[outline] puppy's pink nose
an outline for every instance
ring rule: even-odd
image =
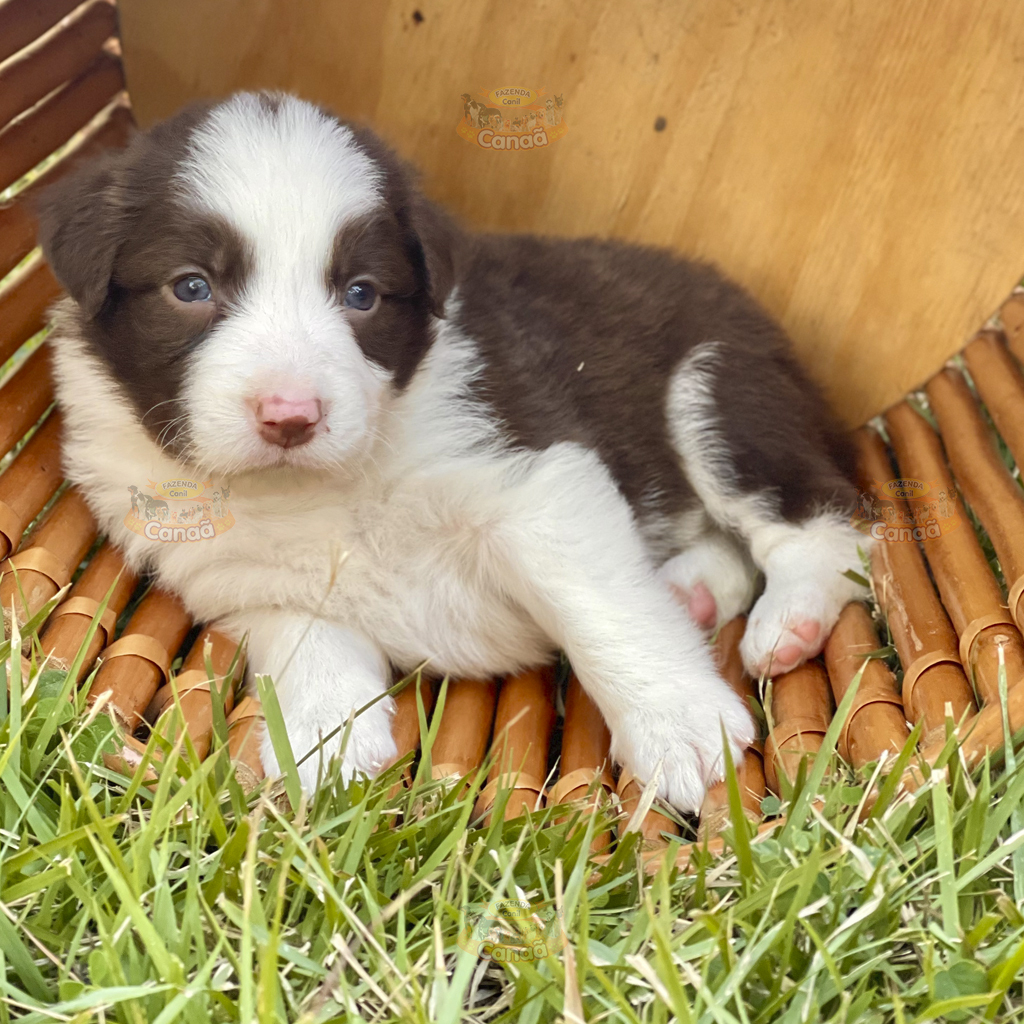
[[[259,432],[262,438],[268,442],[287,449],[305,444],[313,437],[316,425],[322,417],[322,405],[319,399],[310,398],[294,399],[276,395],[255,400],[255,411]]]

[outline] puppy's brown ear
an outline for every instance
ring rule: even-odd
[[[56,278],[89,317],[94,317],[100,311],[107,296],[116,254],[127,234],[129,220],[126,205],[120,197],[125,193],[118,183],[119,154],[110,154],[86,164],[66,178],[46,189],[36,202],[39,242]]]
[[[409,223],[420,247],[431,310],[435,316],[443,317],[445,303],[456,282],[458,262],[461,245],[461,233],[453,218],[439,206],[416,192],[409,202]]]

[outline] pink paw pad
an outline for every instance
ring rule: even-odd
[[[671,584],[671,588],[675,597],[686,609],[690,617],[700,628],[709,630],[715,627],[717,620],[717,607],[716,600],[705,584],[697,581],[689,592],[676,584]]]
[[[791,671],[807,660],[817,655],[823,646],[824,639],[821,623],[814,620],[806,620],[789,627],[770,657],[770,662],[765,668],[766,674],[779,675]]]

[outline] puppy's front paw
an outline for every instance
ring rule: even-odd
[[[356,775],[375,776],[398,757],[390,726],[395,704],[387,697],[354,719],[341,764],[341,777],[346,784]],[[330,718],[319,719],[314,716],[296,716],[286,721],[288,736],[298,768],[301,785],[310,794],[317,789],[318,780],[327,777],[330,761],[340,753],[347,718],[340,713]],[[273,777],[280,775],[280,768],[269,734],[265,732],[261,749],[261,758],[266,775]],[[337,728],[337,733],[324,741],[320,749],[321,737],[326,737]]]
[[[754,722],[742,701],[722,680],[712,677],[706,683],[689,691],[693,697],[682,699],[672,707],[635,709],[612,730],[612,756],[641,782],[649,781],[661,766],[658,794],[679,810],[689,812],[698,812],[708,786],[724,777],[725,763],[722,740],[722,724],[728,738],[734,763],[738,763],[743,751],[754,739]]]

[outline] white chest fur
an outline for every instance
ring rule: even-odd
[[[502,514],[503,493],[529,486],[528,455],[507,453],[497,444],[494,425],[465,392],[473,367],[472,346],[444,330],[411,386],[389,412],[384,436],[370,457],[345,477],[284,472],[231,478],[229,506],[234,525],[211,539],[184,542],[151,540],[129,530],[123,522],[131,507],[130,486],[197,475],[195,471],[172,460],[150,439],[96,357],[59,320],[53,339],[58,390],[66,421],[65,462],[69,478],[82,486],[104,532],[125,551],[134,567],[152,569],[163,583],[180,594],[196,619],[209,621],[250,609],[285,608],[326,618],[364,633],[404,670],[428,660],[435,671],[471,676],[502,672],[545,658],[552,646],[523,610],[505,597],[489,551],[489,535]]]

